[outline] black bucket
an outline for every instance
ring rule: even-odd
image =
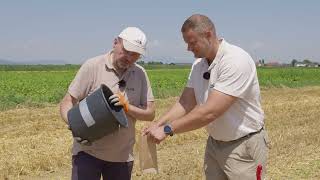
[[[79,137],[84,140],[92,142],[101,138],[106,135],[110,134],[118,130],[119,128],[128,127],[128,121],[126,116],[122,107],[112,105],[108,99],[113,93],[106,85],[102,84],[100,87],[87,97],[79,102],[80,103],[71,108],[68,113],[68,120],[70,128],[74,137]]]

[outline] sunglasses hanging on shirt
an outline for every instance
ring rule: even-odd
[[[123,95],[125,95],[126,91],[125,93],[126,85],[126,81],[122,79],[123,80],[121,80],[117,83],[119,88],[119,90],[123,92]]]
[[[126,81],[122,79],[122,81],[121,79],[118,83],[119,88],[123,88],[126,87]]]
[[[122,79],[122,80],[119,81],[114,84],[111,88],[112,88],[117,85],[118,85],[119,89],[125,88],[126,86],[126,81]]]
[[[204,74],[203,72],[203,77],[205,80],[209,80],[210,78],[210,73],[209,72],[205,72]]]

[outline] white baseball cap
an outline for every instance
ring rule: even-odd
[[[119,37],[123,39],[123,45],[124,47],[127,51],[136,52],[140,54],[145,56],[146,52],[146,48],[147,40],[146,36],[139,28],[135,27],[126,27],[119,35]]]

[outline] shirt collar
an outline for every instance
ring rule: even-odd
[[[216,55],[214,59],[208,69],[210,71],[222,58],[224,56],[227,42],[222,38],[221,40],[220,38],[221,44],[220,42],[219,47]]]

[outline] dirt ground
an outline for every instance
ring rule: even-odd
[[[318,128],[320,125],[320,87],[308,87],[295,89],[284,88],[262,89],[262,98],[263,106],[266,116],[266,127],[271,141],[269,154],[268,169],[268,179],[320,179],[320,132]],[[19,107],[16,109],[0,112],[0,179],[70,179],[70,150],[72,139],[70,132],[60,118],[57,105],[42,108],[37,108]],[[202,129],[187,133],[176,135],[167,139],[157,147],[159,172],[158,174],[142,174],[138,166],[138,161],[135,161],[135,165],[132,176],[133,180],[144,179],[202,179],[203,175],[202,168],[204,150],[207,133]],[[170,99],[157,100],[157,117],[171,105],[177,98],[168,98]],[[142,123],[137,123],[137,133],[145,125]]]

